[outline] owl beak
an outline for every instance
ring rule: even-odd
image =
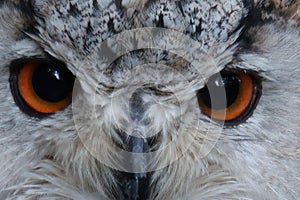
[[[149,199],[150,181],[150,177],[151,177],[150,173],[128,173],[122,172],[122,176],[121,174],[123,181],[122,188],[124,199],[129,200],[145,200]]]
[[[121,189],[122,189],[123,193],[124,199],[129,200],[146,200],[149,198],[149,194],[151,177],[151,173],[149,172],[141,173],[137,173],[119,172],[119,176],[118,177]],[[127,149],[129,152],[136,153],[145,153],[149,150],[149,146],[147,140],[144,139],[131,136],[127,136],[129,137],[126,140]],[[136,162],[135,163],[134,158],[132,158],[133,162],[132,163],[132,169],[136,169],[136,165],[142,165],[146,163],[139,163],[142,161]]]

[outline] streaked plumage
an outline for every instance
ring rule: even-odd
[[[0,2],[0,180],[0,199],[140,199],[133,195],[131,185],[124,182],[117,171],[122,169],[121,161],[112,166],[108,161],[123,157],[114,145],[127,149],[132,139],[125,134],[142,137],[159,135],[153,144],[132,140],[146,149],[129,149],[136,153],[157,150],[171,143],[176,146],[158,155],[152,161],[133,158],[132,170],[143,169],[148,165],[161,167],[149,175],[147,197],[152,200],[194,199],[297,199],[300,194],[300,105],[300,68],[299,1],[270,0],[266,1],[220,0],[114,0],[61,0],[8,0]],[[21,111],[14,101],[9,82],[11,63],[24,58],[50,58],[63,62],[76,77],[72,106],[42,119],[32,118]],[[253,114],[247,121],[235,126],[221,126],[202,113],[197,100],[197,91],[203,88],[209,78],[224,69],[230,70],[237,69],[249,71],[262,79],[262,95]],[[125,38],[122,48],[135,50],[126,53],[107,65],[108,60],[120,50],[119,43],[107,42],[104,50],[99,48],[103,42],[110,38],[119,39],[116,35],[128,31],[147,27],[166,28],[150,35],[118,35]],[[129,41],[142,41],[149,45],[160,45],[172,51],[151,48],[135,49],[140,44]],[[188,47],[182,56],[171,50],[173,46],[184,49]],[[194,41],[193,45],[185,41]],[[190,39],[184,40],[183,35]]]

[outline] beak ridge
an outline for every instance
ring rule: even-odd
[[[120,172],[119,182],[120,182],[124,197],[127,200],[147,200],[149,197],[150,184],[151,178],[151,174],[150,172],[140,173],[134,173]],[[146,153],[150,150],[149,145],[146,139],[130,136],[129,135],[125,142],[126,144],[126,150],[133,153]],[[147,165],[146,160],[142,161],[146,163],[140,163],[141,161],[140,159],[136,160],[135,158],[132,158],[132,169],[134,169],[136,165]]]

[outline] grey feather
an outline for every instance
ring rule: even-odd
[[[143,170],[150,166],[164,166],[152,171],[148,185],[148,199],[155,200],[188,199],[298,199],[300,194],[300,61],[299,1],[185,0],[152,0],[85,0],[34,0],[30,1],[13,0],[0,2],[0,193],[0,199],[124,199],[132,189],[119,181],[116,171],[134,163],[134,170]],[[48,58],[61,60],[76,77],[72,105],[46,118],[38,119],[27,116],[16,105],[9,86],[10,64],[14,61],[27,58]],[[232,127],[220,126],[201,112],[197,99],[197,93],[209,78],[224,69],[238,69],[251,71],[262,79],[262,96],[253,114],[246,122]],[[153,160],[143,156],[126,160],[118,147],[125,147],[131,143],[137,144],[138,148],[132,152],[154,151],[173,143],[177,147],[156,155]],[[163,45],[171,51],[147,48],[127,52],[106,66],[110,56],[115,56],[120,49],[133,48],[129,45],[140,45],[132,42],[141,40],[158,46]],[[117,35],[128,31],[148,27],[165,28],[151,35]],[[155,145],[150,146],[147,140],[136,140],[120,136],[123,132],[138,137],[144,138],[158,134]],[[170,49],[172,45],[179,48],[189,47],[188,53],[180,55]],[[139,173],[130,180],[137,185],[147,173]],[[194,46],[184,41],[182,34],[194,41]],[[171,40],[167,35],[167,29],[175,32]],[[130,46],[113,43],[121,40]],[[98,48],[105,42],[105,51]],[[138,199],[136,195],[126,199]],[[106,43],[111,38],[117,39]]]

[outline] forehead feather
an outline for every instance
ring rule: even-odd
[[[34,2],[35,10],[37,16],[41,16],[42,21],[38,27],[42,38],[50,42],[61,42],[71,47],[75,47],[79,51],[86,53],[96,47],[98,43],[122,31],[136,28],[147,27],[158,27],[175,29],[188,35],[192,38],[202,43],[204,49],[208,51],[219,43],[225,43],[230,37],[241,25],[242,20],[247,16],[248,10],[247,6],[241,1],[236,0],[232,1],[202,0],[167,1],[163,0],[155,1],[132,1],[128,0],[124,1],[119,0],[113,1],[106,0],[96,1],[91,0],[83,1],[65,1],[43,0]],[[136,8],[135,12],[132,16],[128,16],[128,9]]]

